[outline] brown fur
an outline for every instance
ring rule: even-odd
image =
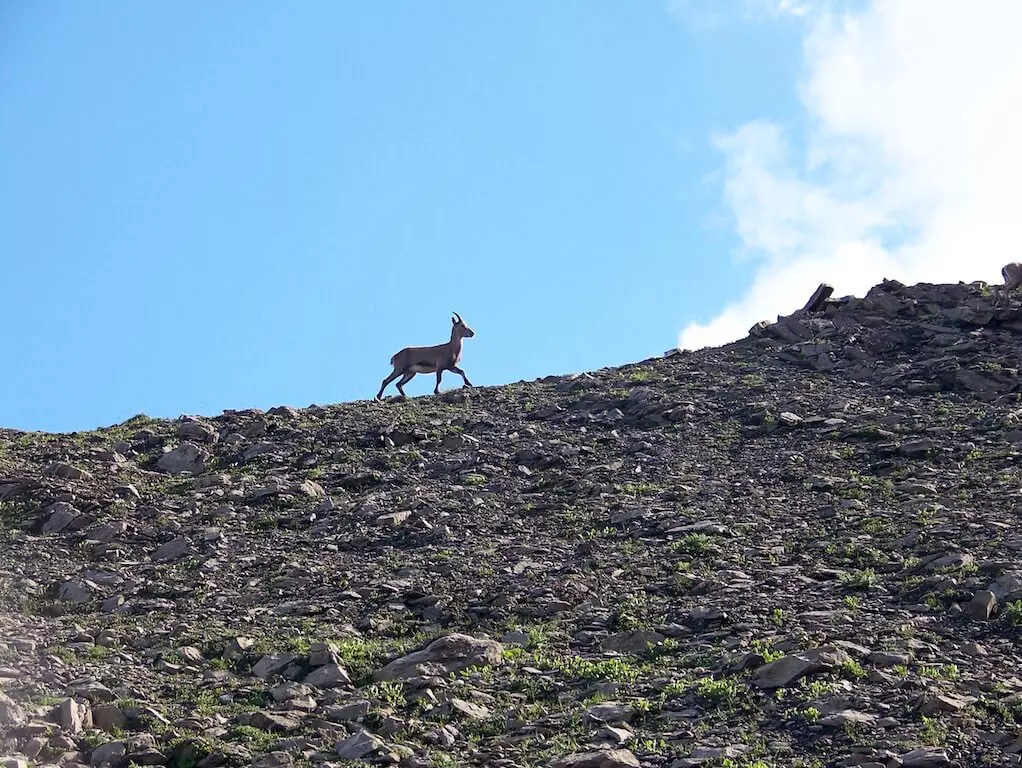
[[[443,344],[418,347],[405,347],[391,357],[392,371],[382,382],[376,400],[382,399],[383,392],[389,383],[401,376],[396,386],[402,397],[406,396],[402,386],[419,373],[436,373],[436,385],[433,393],[438,395],[443,371],[449,370],[462,376],[465,386],[472,387],[464,372],[458,366],[462,352],[462,339],[474,336],[474,331],[465,324],[457,313],[453,313],[451,336],[450,340]]]

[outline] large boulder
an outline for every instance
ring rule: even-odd
[[[461,633],[453,633],[439,638],[431,643],[425,648],[393,661],[374,673],[374,680],[379,681],[399,680],[422,676],[444,676],[472,666],[489,666],[501,664],[503,648],[499,642],[491,640],[480,640]]]
[[[170,451],[162,455],[156,462],[156,466],[159,470],[170,473],[179,473],[198,474],[204,470],[209,459],[209,453],[193,442],[185,441]]]

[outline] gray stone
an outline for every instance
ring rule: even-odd
[[[611,701],[607,701],[592,705],[586,710],[586,714],[593,718],[605,723],[612,724],[627,722],[631,720],[635,714],[635,710],[633,706],[621,702]]]
[[[396,527],[408,520],[411,515],[411,511],[398,511],[379,515],[376,519],[377,525],[384,527]]]
[[[327,664],[314,670],[304,678],[303,683],[309,686],[324,689],[351,685],[351,681],[349,676],[343,668],[336,664]]]
[[[642,629],[618,633],[607,637],[601,644],[601,650],[622,653],[634,653],[646,650],[647,646],[661,644],[667,637],[653,630]]]
[[[125,762],[126,749],[124,743],[120,741],[113,741],[95,748],[92,752],[89,762],[90,766],[115,765],[119,765]]]
[[[295,655],[286,653],[275,653],[263,656],[251,669],[251,674],[256,677],[264,680],[280,673],[289,665],[299,658]]]
[[[952,762],[948,756],[946,750],[941,747],[922,747],[911,751],[900,756],[902,768],[942,768],[945,766],[951,766]]]
[[[443,677],[471,666],[491,666],[501,664],[503,648],[500,643],[492,640],[479,640],[461,633],[453,633],[439,638],[431,643],[424,649],[395,660],[375,672],[372,678],[377,681],[397,680],[423,676],[436,676]]]
[[[911,660],[911,656],[906,653],[899,653],[876,651],[869,655],[868,659],[870,663],[880,667],[893,667],[899,665],[908,665]]]
[[[152,553],[151,557],[154,562],[171,562],[179,559],[185,555],[190,549],[190,542],[185,537],[178,537],[163,544]]]
[[[226,645],[223,654],[223,658],[228,660],[238,658],[244,656],[255,644],[255,640],[247,637],[239,636],[230,639]]]
[[[639,759],[628,749],[613,749],[611,750],[602,750],[575,754],[555,759],[549,763],[550,768],[639,768],[640,764]]]
[[[934,560],[927,564],[925,570],[930,571],[959,568],[975,564],[975,559],[970,553],[960,553],[956,552],[945,555]]]
[[[119,730],[123,730],[127,722],[127,718],[119,707],[113,703],[104,703],[94,707],[92,712],[93,720],[95,727],[107,732],[112,733]]]
[[[87,699],[91,704],[95,705],[99,703],[110,702],[114,701],[117,697],[108,687],[95,680],[91,680],[86,682],[73,685],[72,690],[76,697]]]
[[[483,720],[490,716],[490,712],[486,707],[462,700],[458,698],[453,698],[447,701],[445,709],[456,716],[462,719],[473,720]]]
[[[198,474],[204,470],[209,460],[209,453],[191,441],[185,441],[175,448],[161,456],[156,463],[157,470],[175,474],[179,473]]]
[[[251,768],[290,768],[295,765],[294,758],[290,752],[279,749],[259,756],[252,761]],[[206,768],[206,766],[201,767]]]
[[[48,739],[42,736],[37,736],[28,740],[22,747],[22,752],[30,759],[35,759],[46,747],[48,743]]]
[[[251,768],[291,768],[295,764],[294,759],[290,752],[281,750],[277,750],[259,756],[252,761]]]
[[[279,703],[304,698],[310,696],[312,692],[311,688],[304,684],[289,681],[273,687],[269,691],[269,692],[274,701]]]
[[[87,602],[92,595],[85,585],[77,581],[66,581],[58,588],[57,599],[64,602],[77,603],[82,603]]]
[[[623,745],[635,739],[635,734],[626,728],[605,725],[599,731],[597,735],[597,739],[608,741],[616,745]]]
[[[309,655],[309,666],[313,668],[328,665],[326,664],[338,663],[338,658],[336,653],[328,643],[320,642],[311,643]]]
[[[41,534],[52,534],[61,532],[80,516],[80,512],[73,506],[66,502],[57,502],[48,507],[50,514],[41,529]]]
[[[378,737],[363,729],[359,729],[350,737],[336,745],[336,753],[343,760],[360,760],[378,750],[387,748],[385,743]]]
[[[297,718],[277,713],[262,711],[258,711],[251,714],[249,722],[252,726],[268,732],[290,732],[298,730],[301,726],[301,721]]]
[[[344,704],[332,705],[325,707],[322,713],[324,718],[332,722],[341,723],[358,721],[369,713],[371,706],[371,702],[363,699],[359,699]]]
[[[860,725],[871,726],[876,724],[877,718],[871,714],[849,709],[845,709],[828,715],[820,719],[820,724],[826,726],[838,728]]]
[[[46,467],[43,471],[44,474],[65,479],[75,480],[92,479],[92,474],[64,462],[53,462]]]
[[[804,677],[824,671],[829,671],[850,660],[848,654],[838,648],[830,647],[819,647],[787,656],[777,661],[765,665],[756,670],[751,682],[758,687],[768,689],[785,687]]]
[[[176,431],[177,437],[187,440],[199,443],[209,443],[217,441],[218,434],[214,428],[207,424],[193,420],[189,420],[180,423]]]
[[[949,693],[936,693],[926,692],[919,696],[915,703],[914,709],[923,715],[929,715],[938,712],[944,712],[959,713],[970,705],[976,702],[977,698],[969,696],[960,696]]]
[[[1,691],[0,692],[0,727],[7,729],[13,729],[23,726],[27,721],[27,717],[25,712],[20,705]]]

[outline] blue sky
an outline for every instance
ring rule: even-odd
[[[756,264],[733,256],[742,243],[725,204],[725,158],[713,137],[754,120],[778,121],[797,131],[802,118],[797,90],[805,22],[794,15],[753,21],[738,13],[700,22],[675,1],[445,2],[114,1],[91,3],[8,0],[0,5],[0,262],[6,290],[0,307],[4,368],[0,383],[0,426],[65,432],[116,423],[140,412],[162,417],[289,404],[297,407],[373,397],[400,346],[446,341],[454,309],[478,332],[465,345],[463,367],[476,385],[491,385],[630,362],[664,352],[687,324],[710,319],[746,288]],[[416,395],[432,391],[433,376],[418,376],[406,389]],[[447,373],[444,388],[460,386],[460,377]]]

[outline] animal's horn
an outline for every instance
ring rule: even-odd
[[[455,312],[451,312],[457,320],[458,324],[463,322],[459,314]]]

